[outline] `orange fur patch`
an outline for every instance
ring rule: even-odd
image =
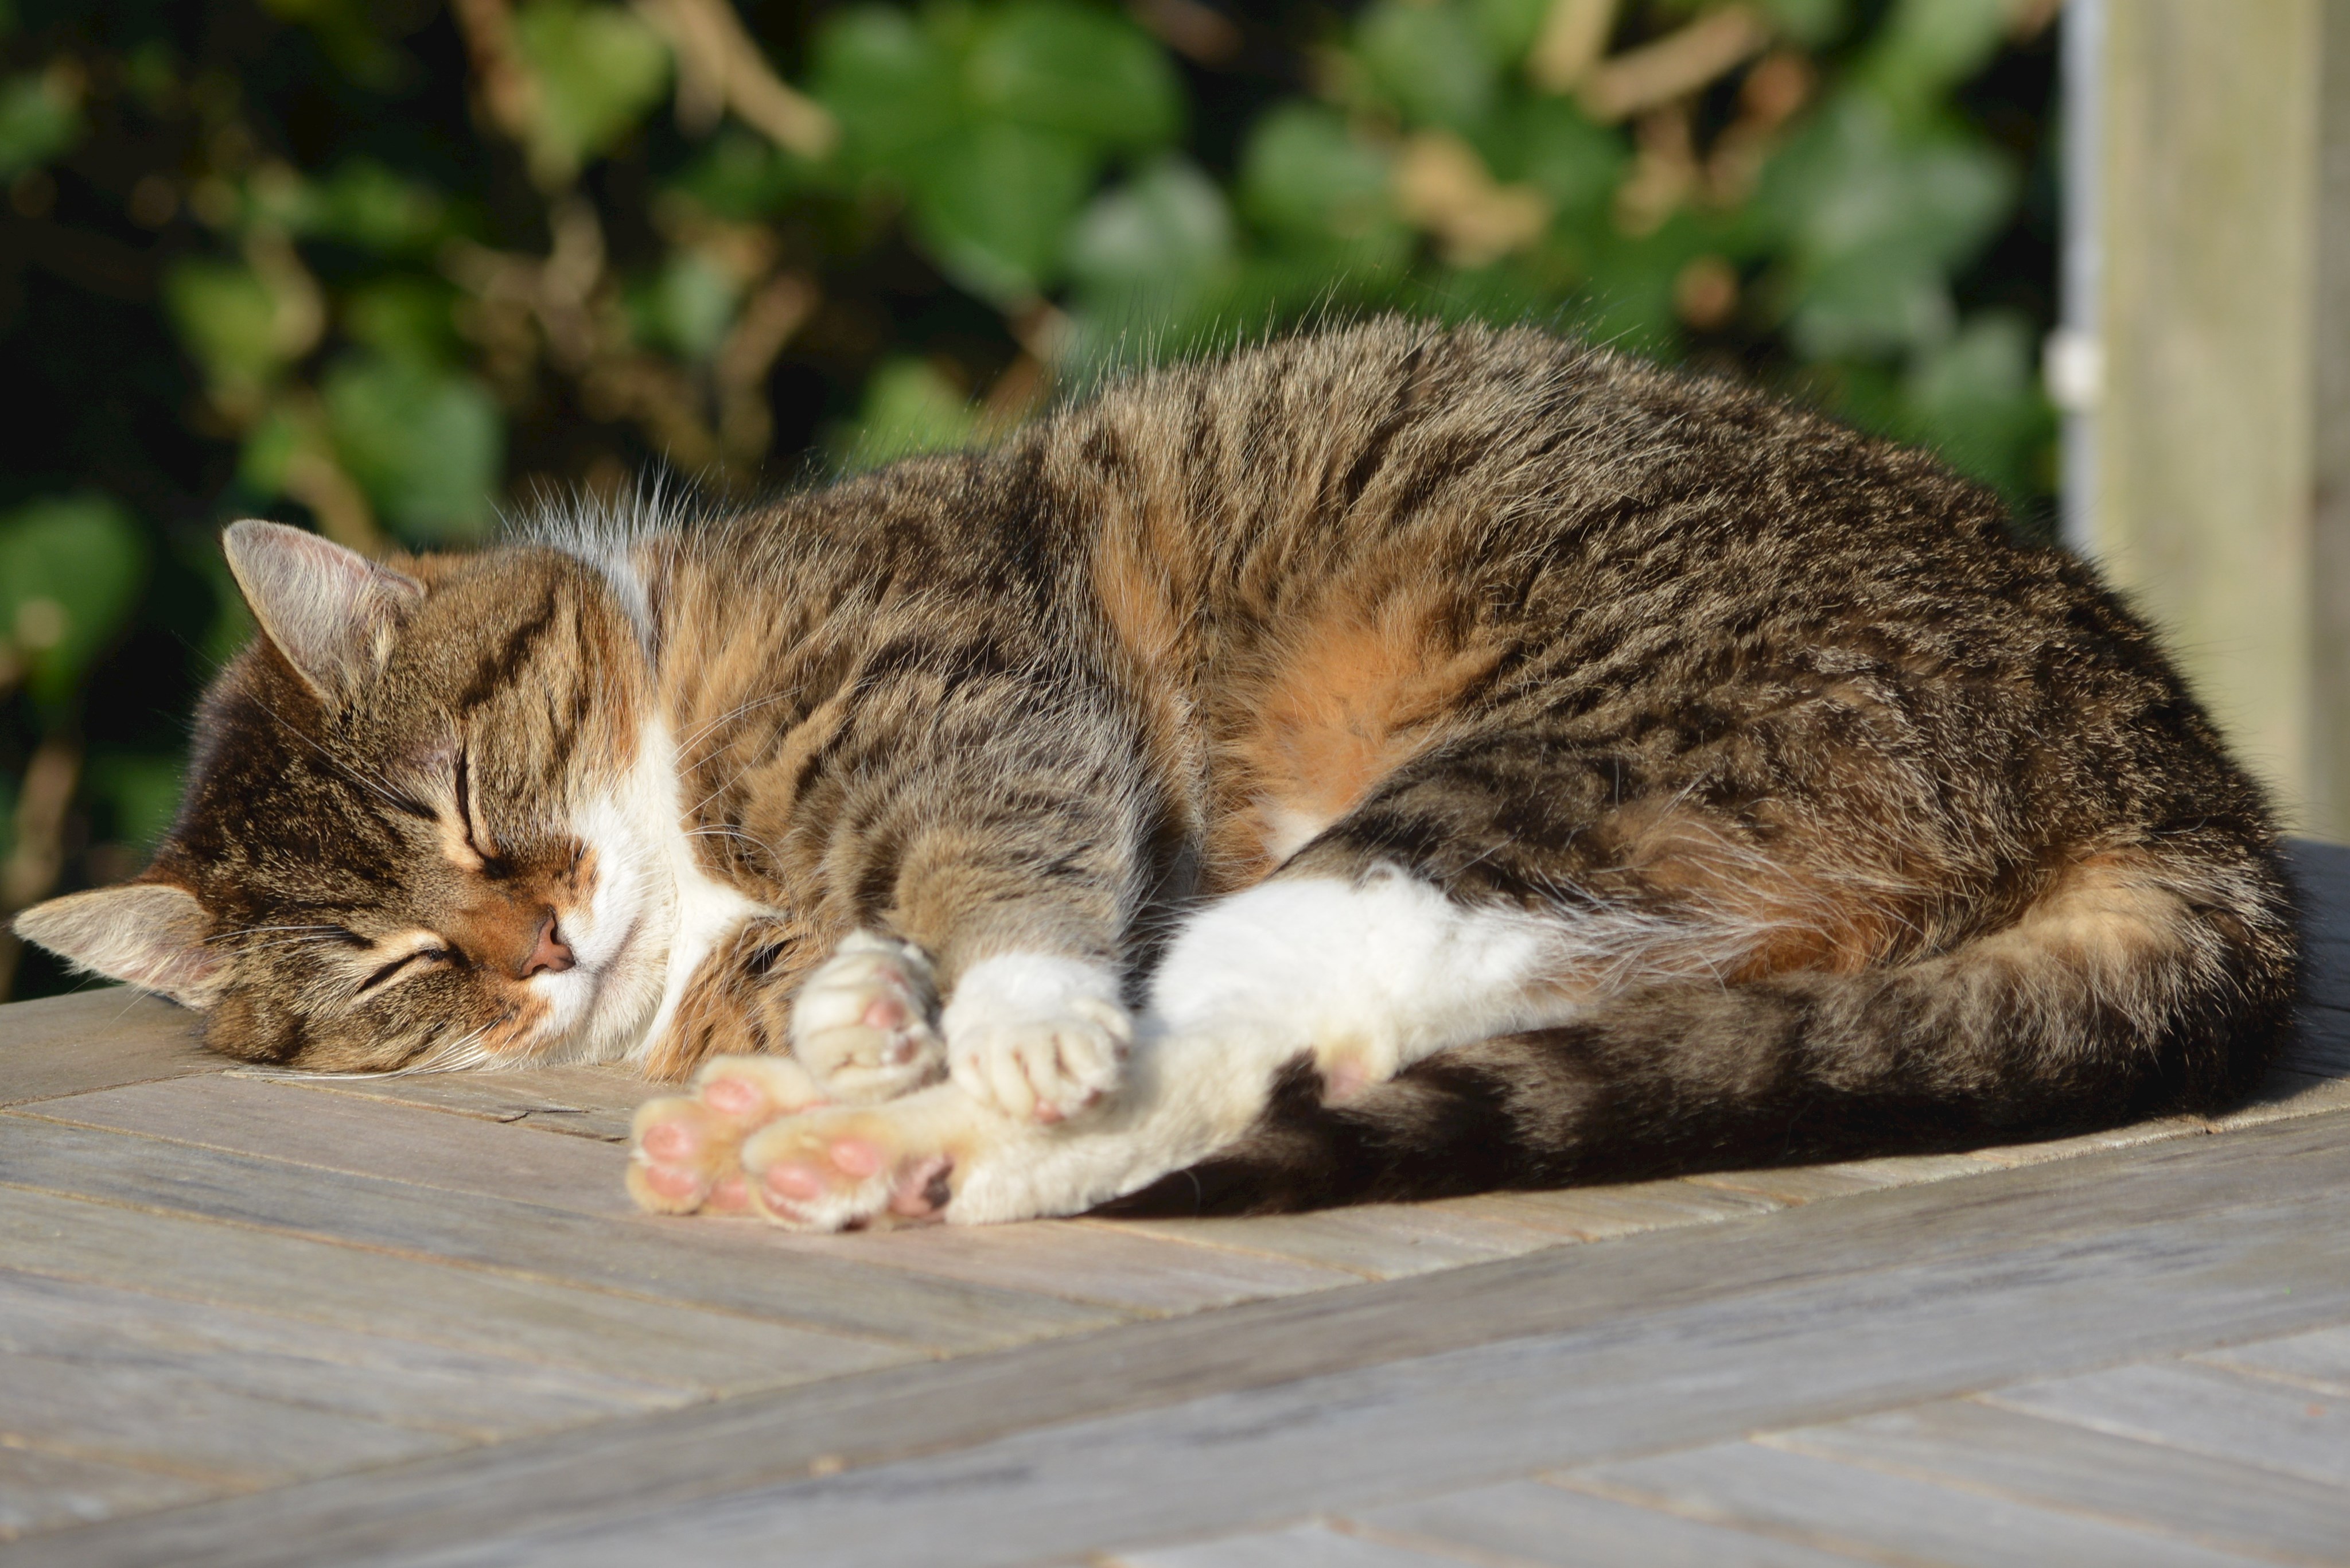
[[[1681,907],[1700,923],[1753,935],[1742,963],[1723,979],[1738,982],[1799,970],[1856,974],[1915,952],[1927,930],[1915,882],[1870,867],[1835,864],[1823,845],[1818,857],[1794,859],[1783,846],[1766,851],[1742,844],[1700,811],[1682,805],[1635,803],[1616,813],[1607,828],[1624,868],[1648,890]]]
[[[1245,711],[1221,760],[1218,825],[1209,849],[1218,885],[1237,887],[1263,875],[1366,797],[1389,774],[1429,744],[1466,689],[1490,673],[1502,655],[1498,647],[1457,638],[1449,592],[1407,589],[1336,598],[1287,639],[1261,680],[1245,684]]]

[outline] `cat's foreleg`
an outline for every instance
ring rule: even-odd
[[[809,980],[793,1023],[794,1049],[824,1078],[873,1098],[842,1075],[854,1071],[904,1089],[945,1073],[973,1100],[1019,1120],[1057,1124],[1099,1102],[1116,1084],[1131,1033],[1121,962],[1128,929],[1155,879],[1150,846],[1168,838],[1163,785],[1144,761],[1136,732],[1107,697],[1061,670],[964,676],[946,688],[945,706],[926,719],[920,745],[905,742],[902,713],[889,745],[842,745],[859,765],[826,813],[834,825],[825,861],[828,922],[859,933]],[[860,715],[892,712],[890,693],[867,694]],[[905,702],[939,701],[931,686],[915,680]]]

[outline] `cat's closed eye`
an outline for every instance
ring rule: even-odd
[[[398,979],[406,978],[429,968],[452,964],[457,961],[457,956],[452,948],[436,937],[426,935],[408,940],[405,951],[400,951],[369,973],[361,982],[355,994],[364,997]]]

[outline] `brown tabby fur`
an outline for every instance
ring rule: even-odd
[[[565,815],[628,764],[648,711],[668,716],[704,872],[788,915],[751,924],[708,961],[647,1070],[674,1079],[714,1052],[779,1051],[794,985],[849,929],[878,925],[928,950],[943,992],[977,957],[1024,948],[1116,961],[1139,979],[1186,908],[1263,878],[1403,867],[1461,901],[1644,919],[1652,936],[1556,982],[1611,998],[1584,1023],[1451,1049],[1337,1106],[1301,1062],[1248,1139],[1127,1205],[1246,1210],[1556,1182],[1592,1173],[2003,1137],[2219,1103],[2246,1088],[2286,1033],[2298,961],[2292,907],[2268,811],[2139,621],[2069,555],[2012,542],[1995,498],[1932,461],[1764,398],[1543,336],[1385,320],[1128,379],[983,452],[917,460],[737,515],[542,530],[541,542],[398,563],[428,591],[391,628],[380,675],[343,703],[322,698],[268,639],[246,651],[206,700],[187,804],[147,879],[192,889],[212,923],[207,1040],[234,1055],[329,1070],[399,1067],[468,1035],[489,1059],[536,1048],[517,971],[544,918],[597,877]],[[419,928],[448,935],[457,957],[404,982],[353,994],[386,934]],[[477,831],[448,782],[454,752],[467,758]],[[593,563],[625,555],[642,601]]]

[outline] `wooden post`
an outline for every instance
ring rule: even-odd
[[[2201,696],[2299,827],[2336,838],[2350,835],[2350,0],[2262,0],[2256,5],[2214,5],[2206,0],[2105,0],[2098,196],[2102,266],[2095,314],[2099,363],[2085,543],[2168,631]]]

